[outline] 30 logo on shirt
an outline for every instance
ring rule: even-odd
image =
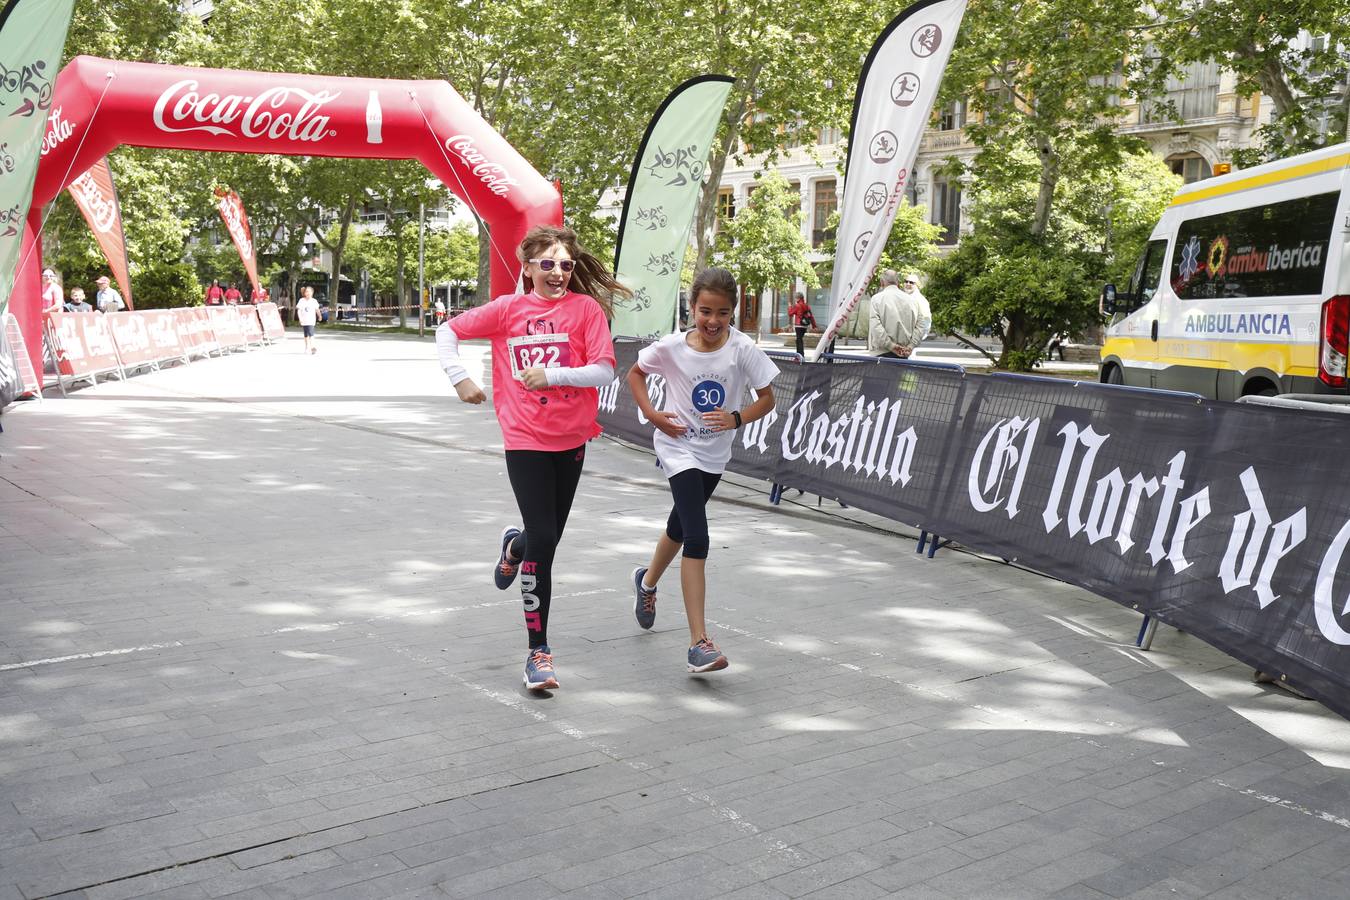
[[[726,398],[725,388],[720,382],[710,379],[706,379],[697,383],[692,390],[691,401],[696,410],[703,413],[710,412],[720,408],[725,404]]]

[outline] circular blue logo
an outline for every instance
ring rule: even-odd
[[[709,412],[724,406],[726,399],[725,390],[722,384],[714,380],[704,380],[694,386],[691,397],[693,405],[698,412]]]

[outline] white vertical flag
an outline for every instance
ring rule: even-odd
[[[862,67],[855,98],[830,297],[830,321],[817,346],[813,359],[819,358],[866,289],[885,243],[907,184],[956,35],[965,12],[967,0],[919,0],[894,19],[880,35]]]

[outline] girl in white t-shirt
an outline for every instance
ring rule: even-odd
[[[710,543],[705,507],[731,456],[735,430],[766,415],[775,407],[771,384],[779,369],[748,337],[730,326],[738,292],[733,276],[725,270],[712,267],[697,274],[690,291],[694,327],[687,332],[672,334],[645,347],[628,373],[628,384],[641,412],[655,426],[654,449],[670,483],[675,505],[648,567],[635,568],[632,578],[635,595],[635,613],[639,626],[649,630],[654,623],[657,582],[683,546],[680,580],[690,633],[689,672],[707,672],[725,668],[729,663],[707,634],[704,616],[706,587],[705,565]],[[649,398],[645,379],[649,373],[664,376],[665,410],[656,411]],[[749,388],[757,398],[742,409]]]

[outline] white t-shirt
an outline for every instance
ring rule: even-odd
[[[703,422],[702,413],[720,408],[728,412],[744,408],[749,390],[767,387],[778,374],[778,368],[750,338],[735,329],[729,329],[728,339],[718,351],[699,352],[688,344],[686,333],[671,334],[643,348],[638,354],[638,364],[644,372],[663,375],[666,381],[664,394],[656,408],[675,413],[688,430],[677,440],[656,429],[653,441],[655,451],[667,477],[693,467],[712,474],[722,473],[732,452],[736,430],[715,432]]]
[[[304,326],[315,326],[320,308],[319,303],[312,297],[307,298],[301,298],[296,305],[296,314],[298,323]]]

